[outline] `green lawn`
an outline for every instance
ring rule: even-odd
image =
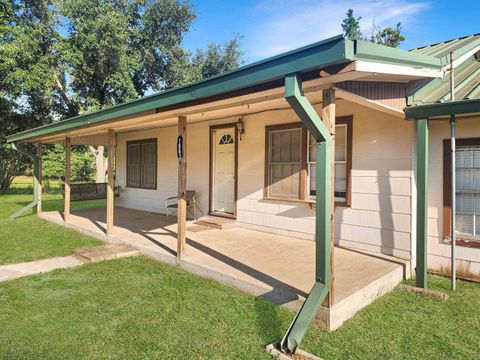
[[[15,187],[11,192],[20,194],[8,195],[0,195],[0,265],[5,264],[29,261],[57,256],[64,256],[72,254],[73,250],[82,247],[101,245],[100,241],[47,222],[38,218],[30,213],[15,220],[10,220],[10,215],[32,201],[32,196],[27,189],[20,187]],[[44,194],[43,211],[59,210],[63,209],[63,201],[61,195],[56,194]],[[98,201],[72,202],[72,210],[97,206],[106,206],[104,200]]]
[[[97,358],[228,359],[269,359],[264,349],[267,344],[280,339],[294,316],[293,312],[175,268],[141,257],[85,265],[79,268],[63,270],[0,283],[0,358],[31,359]],[[459,281],[456,293],[449,292],[449,279],[431,276],[428,281],[432,288],[451,293],[451,298],[446,302],[395,290],[362,311],[333,334],[310,329],[301,347],[326,359],[479,359],[480,309],[480,285]],[[0,261],[7,262],[66,254],[76,247],[96,244],[97,242],[55,225],[42,221],[31,215],[12,222],[7,218],[11,211],[29,202],[32,196],[20,195],[7,195],[0,198]],[[47,210],[61,207],[61,197],[48,194],[44,205]],[[76,203],[74,207],[92,205],[87,203]]]
[[[92,358],[233,359],[269,359],[264,352],[265,345],[281,338],[293,316],[292,312],[235,290],[146,258],[138,257],[85,265],[80,268],[56,271],[0,284],[0,296],[2,307],[0,314],[0,358],[52,358],[88,359]],[[301,347],[326,359],[478,359],[478,335],[480,331],[480,286],[459,281],[458,288],[447,303],[396,290],[375,302],[334,333],[326,333],[311,328]],[[448,291],[448,279],[430,276],[430,282],[434,288]]]

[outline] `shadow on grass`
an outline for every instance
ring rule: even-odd
[[[106,207],[106,200],[102,199],[98,200],[74,201],[71,202],[71,207],[72,211],[93,208]],[[62,212],[64,208],[64,200],[61,198],[57,199],[46,199],[42,200],[42,211],[45,212],[54,211],[58,211]],[[20,201],[15,203],[18,207],[20,209],[30,204],[30,201]],[[34,211],[27,213],[21,217],[29,216],[36,212]]]
[[[280,309],[276,306],[272,306],[270,303],[263,299],[256,297],[255,300],[255,307],[257,327],[260,335],[262,339],[262,343],[266,346],[276,341],[280,341],[283,336],[283,327],[282,322],[279,316]]]

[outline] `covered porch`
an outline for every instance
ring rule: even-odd
[[[68,222],[63,221],[64,212],[44,212],[39,215],[49,221],[68,227],[99,239],[128,244],[138,249],[144,255],[169,264],[178,266],[190,272],[206,277],[295,310],[300,308],[315,281],[315,242],[238,227],[219,229],[198,225],[193,221],[186,221],[186,249],[183,258],[177,258],[177,218],[137,210],[115,207],[115,221],[109,237],[105,235],[106,225],[106,214],[103,208],[88,209],[71,213]],[[409,262],[382,255],[356,251],[337,247],[334,253],[336,266],[334,270],[335,286],[333,305],[329,308],[322,306],[316,318],[317,326],[332,331],[339,327],[361,309],[397,285],[410,270]]]

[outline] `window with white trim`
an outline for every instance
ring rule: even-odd
[[[267,130],[267,149],[268,153],[267,162],[267,186],[268,196],[274,198],[295,199],[299,199],[300,172],[302,165],[301,161],[302,157],[302,128],[297,125],[296,127]]]
[[[457,232],[460,236],[468,238],[480,239],[480,143],[479,145],[457,146],[456,151],[456,192],[455,196],[456,202],[456,224]]]
[[[335,202],[347,202],[347,188],[348,166],[347,162],[348,154],[348,124],[341,124],[336,125],[335,144]],[[312,135],[310,133],[308,139],[309,139],[307,159],[308,187],[308,193],[310,198],[315,198],[316,194],[316,143]]]
[[[264,196],[268,198],[292,200],[302,200],[315,199],[316,193],[316,143],[305,127],[300,123],[266,126],[266,140],[265,187]],[[337,117],[335,153],[335,201],[339,204],[349,205],[349,195],[351,163],[352,117]]]

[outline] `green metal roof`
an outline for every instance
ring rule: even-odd
[[[449,54],[452,50],[454,53],[454,60],[479,45],[480,45],[480,33],[454,39],[433,44],[422,47],[416,48],[409,51],[414,53],[432,56],[439,58],[449,56]]]
[[[468,100],[480,98],[480,57],[473,55],[455,69],[455,100]],[[480,46],[480,33],[439,43],[411,50],[411,52],[419,54],[429,55],[444,59],[449,56],[450,51],[453,51],[454,59],[456,59]],[[433,79],[419,89],[410,94],[407,99],[408,106],[432,103],[450,101],[450,75],[448,71],[443,79]]]
[[[103,124],[154,110],[158,112],[165,108],[176,106],[186,106],[193,101],[206,100],[212,97],[226,94],[283,79],[288,75],[294,73],[302,74],[329,66],[359,60],[378,62],[436,69],[440,69],[444,65],[443,60],[433,56],[396,49],[360,41],[351,41],[340,35],[298,49],[275,56],[192,84],[161,92],[98,111],[82,115],[12,135],[7,137],[7,142],[26,141],[35,138],[57,134],[89,126]]]

